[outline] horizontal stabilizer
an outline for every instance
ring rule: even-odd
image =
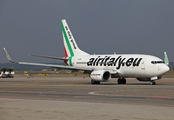
[[[64,58],[62,58],[50,56],[37,55],[29,54],[31,56],[41,57],[46,58],[55,59],[68,61],[68,59]]]

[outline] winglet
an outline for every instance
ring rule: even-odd
[[[13,61],[9,55],[6,49],[4,48],[3,48],[5,52],[7,58],[9,62],[15,63],[19,63],[14,61]]]
[[[166,65],[169,65],[169,62],[168,57],[166,52],[164,52],[164,61]]]

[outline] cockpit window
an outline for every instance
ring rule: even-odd
[[[157,64],[164,63],[164,61],[151,61],[152,64]]]

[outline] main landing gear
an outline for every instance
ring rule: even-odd
[[[117,80],[118,84],[126,84],[126,79],[124,78],[120,78]]]
[[[151,85],[155,85],[157,83],[153,80],[151,80],[150,83]]]
[[[100,81],[97,81],[91,80],[91,84],[100,84]]]

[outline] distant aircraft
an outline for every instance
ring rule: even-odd
[[[61,22],[65,53],[65,57],[61,58],[57,57],[38,55],[31,55],[34,56],[48,58],[62,60],[69,66],[58,65],[46,64],[37,63],[19,62],[13,61],[10,57],[5,48],[4,49],[7,57],[10,62],[15,63],[27,65],[48,66],[53,68],[62,69],[66,69],[73,70],[77,71],[82,70],[86,73],[90,75],[91,80],[91,84],[100,84],[100,82],[107,82],[111,80],[111,78],[118,78],[118,84],[126,84],[126,79],[124,78],[137,78],[137,80],[142,81],[150,81],[151,85],[155,85],[156,84],[155,80],[157,80],[161,78],[165,73],[169,71],[168,63],[169,64],[168,58],[166,52],[164,52],[164,61],[161,59],[157,57],[149,55],[135,54],[116,54],[94,55],[90,55],[80,49],[79,49],[67,23],[66,20],[62,20]]]

